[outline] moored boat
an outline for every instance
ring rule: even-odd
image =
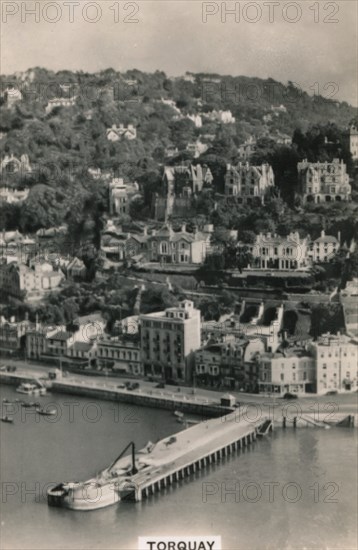
[[[105,469],[93,478],[83,482],[66,482],[60,483],[47,491],[48,503],[51,506],[64,507],[69,509],[87,511],[102,508],[116,503],[120,501],[122,492],[130,484],[131,476],[138,472],[135,461],[135,448],[133,443],[130,443],[111,466]],[[127,451],[129,447],[132,447],[132,458],[123,455]],[[140,452],[149,453],[150,449],[148,447]]]
[[[47,392],[45,387],[41,387],[33,383],[22,383],[17,389],[16,387],[16,392],[28,395],[43,395]]]
[[[1,418],[1,421],[7,423],[13,423],[13,418],[12,418],[8,416],[5,416]]]
[[[54,409],[47,410],[43,408],[36,408],[36,412],[41,415],[46,416],[53,416],[57,414],[57,411]]]

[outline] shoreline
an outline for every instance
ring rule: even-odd
[[[334,426],[343,421],[358,428],[358,419],[357,406],[351,403],[340,408],[333,400],[327,402],[323,400],[319,401],[319,396],[313,396],[316,400],[285,401],[271,398],[269,402],[267,397],[254,394],[249,401],[243,400],[238,407],[221,406],[220,397],[216,399],[197,395],[190,395],[179,392],[144,390],[129,390],[122,388],[118,388],[115,382],[108,380],[104,383],[102,379],[90,380],[87,376],[57,380],[43,379],[38,372],[33,371],[27,372],[19,372],[14,373],[0,372],[0,384],[16,386],[23,382],[32,382],[40,377],[42,382],[51,393],[90,398],[171,411],[178,411],[200,417],[202,421],[223,416],[237,411],[238,416],[246,419],[248,423],[257,422],[262,416],[271,419],[276,427],[305,427],[309,426],[314,427]]]

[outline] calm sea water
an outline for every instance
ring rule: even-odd
[[[169,412],[98,401],[89,402],[85,399],[49,395],[40,399],[42,403],[56,403],[58,414],[54,419],[16,412],[14,425],[1,423],[1,476],[2,484],[1,549],[112,549],[129,550],[137,548],[137,537],[151,535],[221,535],[224,549],[343,549],[356,549],[357,542],[357,430],[341,429],[321,430],[317,429],[276,430],[273,436],[256,442],[244,452],[229,458],[141,503],[123,503],[93,512],[80,512],[48,507],[45,496],[47,484],[68,480],[84,480],[110,464],[131,439],[140,447],[179,430],[181,426]],[[9,387],[1,387],[0,397],[11,399],[22,397]]]

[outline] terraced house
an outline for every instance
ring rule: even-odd
[[[203,383],[206,385],[217,385],[224,386],[231,389],[244,389],[247,391],[255,391],[257,384],[257,365],[256,361],[252,360],[255,355],[265,351],[265,345],[263,341],[258,338],[247,338],[244,336],[231,336],[223,341],[219,341],[211,343],[206,346],[202,347],[195,352],[195,378],[198,383]]]
[[[97,366],[104,368],[110,368],[116,371],[124,372],[135,375],[142,375],[141,358],[139,339],[121,337],[111,337],[107,336],[99,339],[97,345]]]
[[[266,353],[261,355],[259,359],[259,391],[266,393],[275,393],[282,395],[288,392],[296,394],[303,394],[315,391],[316,373],[315,364],[315,360],[312,354],[304,348],[289,348],[287,349],[281,349],[274,353]]]

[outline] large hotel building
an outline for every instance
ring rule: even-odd
[[[194,367],[194,351],[201,346],[201,324],[200,311],[194,308],[193,302],[184,299],[177,307],[168,308],[164,311],[140,315],[142,362],[145,375],[151,375],[166,379],[174,379],[179,381],[190,380]]]

